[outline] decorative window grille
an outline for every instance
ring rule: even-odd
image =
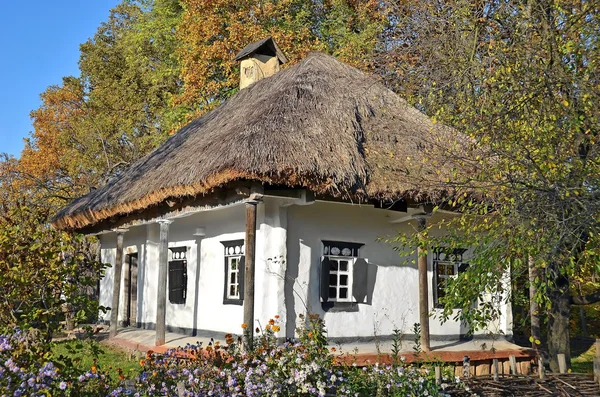
[[[366,284],[366,273],[367,269],[365,260],[359,258],[359,253],[360,247],[364,244],[329,241],[323,241],[323,254],[321,266],[321,302],[329,302],[352,303],[358,301],[355,297],[355,284],[359,282],[361,286]],[[365,293],[360,293],[361,298]]]
[[[169,249],[169,260],[168,264],[169,270],[168,280],[169,290],[169,301],[173,304],[185,304],[187,292],[187,247],[174,247]]]
[[[456,277],[459,272],[463,272],[468,268],[468,264],[464,262],[463,257],[467,249],[449,249],[440,247],[433,250],[434,289],[434,307],[441,307],[440,299],[446,295],[447,280]]]
[[[224,304],[241,304],[243,300],[244,289],[244,275],[245,265],[244,240],[236,240],[234,241],[226,241],[222,242],[224,247],[225,269],[224,273],[225,277],[224,290]]]

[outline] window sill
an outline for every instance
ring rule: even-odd
[[[340,312],[359,312],[358,304],[355,302],[322,302],[321,304],[323,311],[333,313]]]
[[[239,306],[243,305],[243,300],[241,299],[223,299],[223,304],[226,305],[239,305]]]

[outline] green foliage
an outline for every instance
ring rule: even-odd
[[[449,193],[439,207],[459,211],[462,215],[434,221],[429,227],[428,242],[431,247],[474,248],[470,259],[471,267],[448,284],[442,319],[456,317],[480,328],[498,315],[499,302],[488,297],[500,296],[504,299],[527,292],[527,288],[512,289],[505,280],[508,275],[528,285],[529,257],[535,275],[531,281],[537,288],[537,299],[548,318],[548,339],[552,358],[559,348],[568,353],[568,311],[573,281],[584,274],[597,273],[600,223],[598,135],[600,124],[596,111],[600,93],[597,70],[600,20],[597,5],[577,1],[471,2],[458,0],[450,2],[416,1],[397,5],[395,22],[386,33],[393,50],[381,59],[381,70],[390,85],[438,121],[448,124],[466,136],[460,144],[442,153],[439,142],[431,141],[426,158],[451,172],[443,188]],[[398,239],[399,245],[416,246],[416,238]],[[446,234],[432,232],[440,228],[450,231]]]
[[[50,340],[54,332],[61,327],[61,321],[67,318],[75,323],[87,321],[91,316],[95,316],[100,308],[89,292],[94,290],[104,267],[90,255],[90,248],[85,240],[80,236],[60,232],[48,226],[48,218],[51,211],[51,204],[38,202],[38,192],[21,185],[12,168],[10,159],[0,163],[0,244],[0,327],[17,327],[24,330],[36,328],[42,332],[45,339]]]

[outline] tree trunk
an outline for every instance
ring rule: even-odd
[[[539,344],[538,344],[541,339],[541,326],[539,314],[540,309],[539,304],[536,300],[537,290],[536,282],[535,281],[536,277],[539,277],[539,271],[535,268],[535,264],[534,260],[531,255],[528,262],[529,268],[529,277],[530,285],[529,289],[530,299],[530,316],[531,326],[532,346],[537,352]]]
[[[570,346],[569,327],[571,300],[569,293],[569,281],[567,277],[559,275],[556,281],[556,285],[551,293],[551,306],[549,315],[548,332],[548,350],[550,362],[550,367],[553,372],[559,372],[557,354],[564,353],[567,361],[567,367],[570,367]]]

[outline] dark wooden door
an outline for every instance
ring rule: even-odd
[[[133,327],[137,327],[137,302],[138,280],[138,256],[136,252],[135,254],[129,254],[127,263],[128,267],[127,276],[125,282],[126,282],[127,296],[127,321],[126,319],[127,326]]]

